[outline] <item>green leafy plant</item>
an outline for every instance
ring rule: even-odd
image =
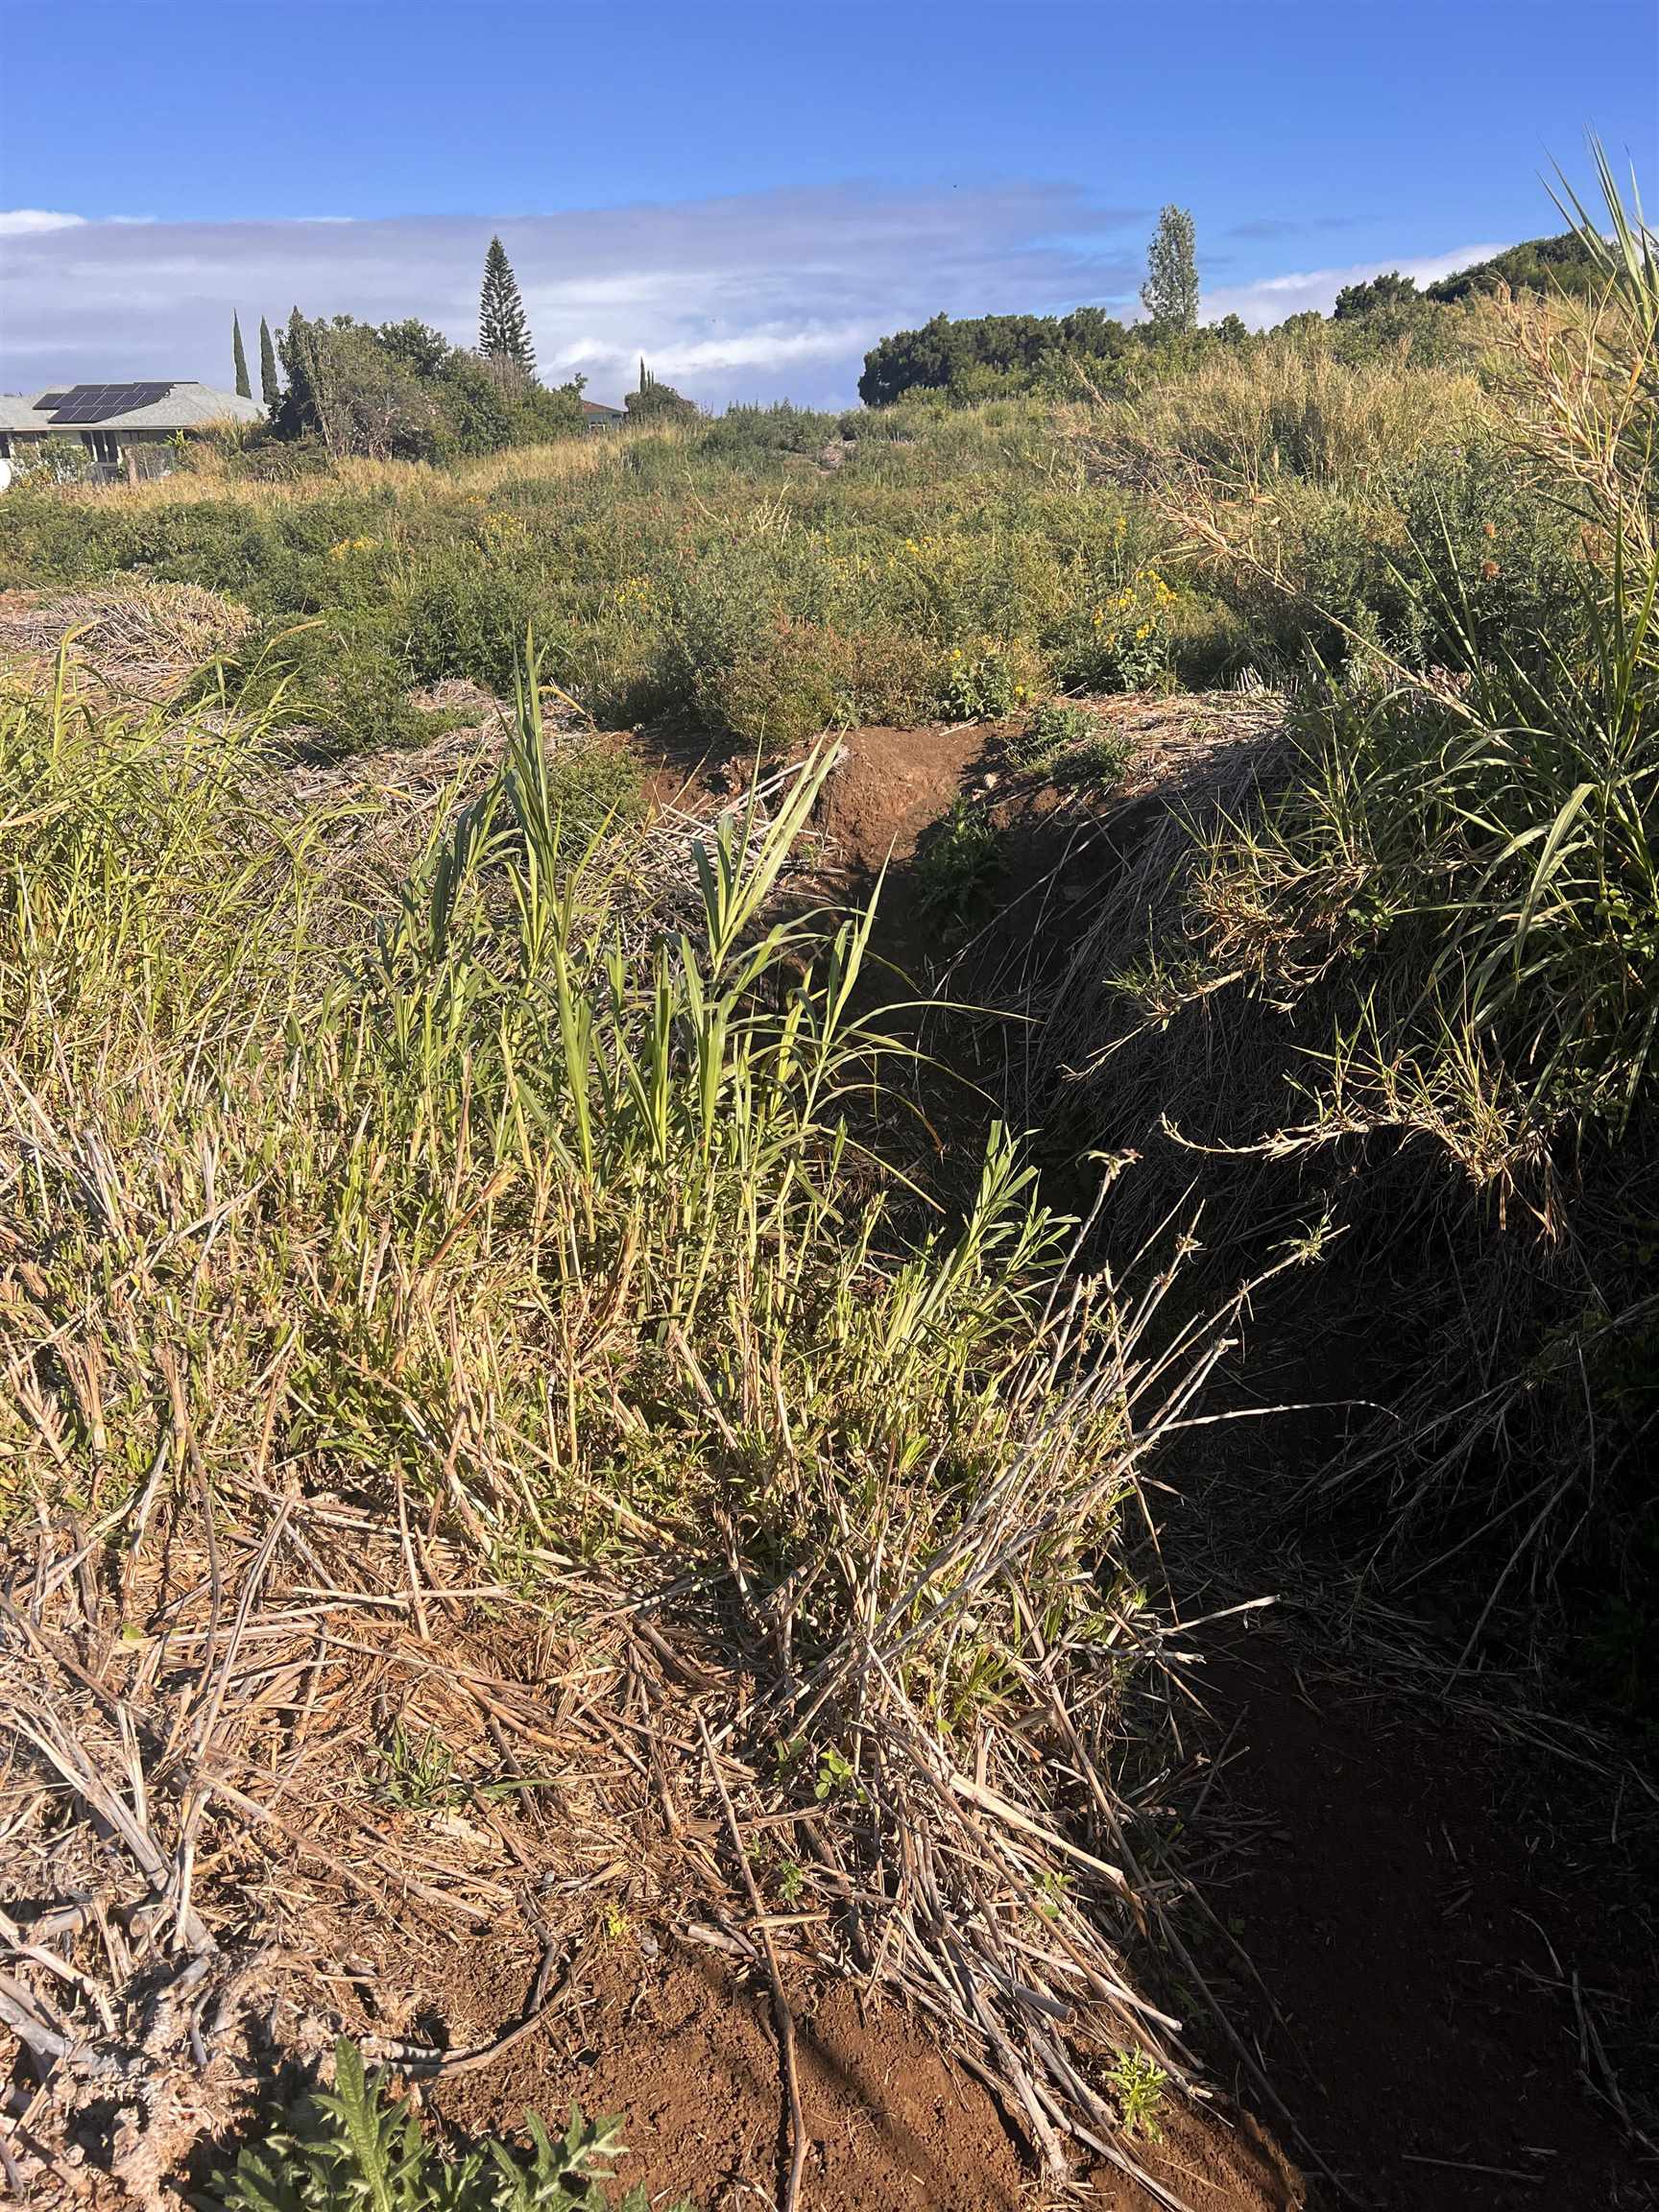
[[[1103,592],[1061,657],[1066,682],[1085,687],[1103,690],[1140,691],[1163,687],[1168,681],[1171,651],[1171,616],[1176,595],[1156,567],[1138,571],[1119,587]]]
[[[452,1750],[435,1729],[419,1735],[398,1717],[385,1744],[373,1750],[371,1761],[377,1774],[377,1788],[387,1802],[403,1810],[428,1810],[459,1804],[467,1791],[456,1776]]]
[[[1063,700],[1049,700],[1039,705],[1020,730],[1010,734],[1004,742],[1004,754],[1013,765],[1029,770],[1046,767],[1058,755],[1086,741],[1094,727],[1093,719],[1083,708]]]
[[[587,2122],[573,2105],[565,2134],[555,2139],[535,2115],[526,2115],[527,2149],[494,2139],[452,2154],[428,2142],[413,2106],[389,2093],[385,2069],[367,2074],[357,2046],[345,2037],[336,2043],[334,2083],[312,2093],[288,2123],[274,2129],[262,2144],[243,2149],[232,2172],[219,2181],[227,2212],[649,2212],[650,2199],[638,2185],[614,2200],[608,2187],[613,2162],[626,2152],[616,2121]]]
[[[914,866],[921,910],[952,936],[964,934],[983,920],[1003,864],[998,830],[989,812],[959,797],[944,819],[918,848]]]
[[[1134,740],[1120,730],[1095,727],[1082,743],[1064,753],[1053,763],[1051,772],[1057,781],[1081,784],[1112,785],[1121,781],[1134,756]]]
[[[958,647],[951,650],[943,682],[942,700],[947,718],[957,721],[997,720],[1014,713],[1025,698],[1026,690],[1009,655],[998,646],[988,645],[976,655],[969,656]]]
[[[1160,2138],[1162,2131],[1158,2119],[1167,2080],[1166,2071],[1141,2050],[1118,2050],[1112,2067],[1108,2070],[1107,2080],[1118,2101],[1121,2125],[1127,2136],[1142,2135],[1154,2141]]]
[[[1074,1879],[1068,1872],[1046,1868],[1039,1873],[1037,1884],[1036,1909],[1040,1915],[1050,1920],[1057,1917],[1063,1904],[1071,1893]]]
[[[834,1746],[826,1746],[820,1753],[814,1784],[814,1798],[821,1803],[837,1794],[848,1794],[861,1799],[863,1794],[853,1763]]]

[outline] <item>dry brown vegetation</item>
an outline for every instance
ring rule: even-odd
[[[792,420],[538,447],[451,471],[352,463],[315,480],[252,487],[227,467],[132,491],[32,493],[1,515],[0,645],[27,681],[0,718],[0,1487],[5,1547],[0,2015],[19,2053],[5,2170],[41,2200],[162,2202],[210,2171],[342,2033],[434,2095],[488,2072],[661,1956],[707,1954],[764,1991],[779,2061],[778,2128],[753,2165],[785,2208],[841,2185],[812,2131],[801,2020],[835,1982],[900,2006],[993,2093],[1045,2186],[1105,2174],[1186,2206],[1193,2159],[1235,2205],[1293,2204],[1302,2185],[1214,2100],[1199,2041],[1270,2107],[1275,2093],[1213,1974],[1230,1945],[1171,1848],[1181,1811],[1209,1795],[1184,1726],[1196,1633],[1163,1584],[1153,1482],[1293,1270],[1325,1298],[1338,1228],[1385,1274],[1425,1219],[1455,1266],[1422,1302],[1388,1416],[1275,1503],[1349,1513],[1366,1573],[1481,1566],[1455,1593],[1465,1662],[1500,1617],[1546,1624],[1583,1560],[1628,1607],[1650,1539],[1652,1260],[1623,1233],[1648,1204],[1654,1025],[1652,367],[1659,297],[1646,236],[1622,230],[1599,299],[1547,315],[1495,307],[1474,358],[1354,365],[1305,333],[1120,404],[919,409],[830,467]],[[904,858],[918,946],[1020,1016],[991,1115],[947,1092],[878,967],[871,909],[824,904],[838,726],[938,711],[989,733],[972,782]],[[594,717],[747,742],[754,777],[731,799],[708,778],[648,813]],[[1098,689],[1163,690],[1178,670],[1241,677],[1238,691],[1114,719]],[[1006,843],[1035,787],[1063,862],[1017,885]],[[1041,1124],[1077,1215],[1057,1214],[1011,1121]]]

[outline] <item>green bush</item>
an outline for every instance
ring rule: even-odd
[[[926,641],[889,622],[873,622],[854,633],[849,639],[853,664],[848,721],[905,726],[929,716],[936,704],[936,658]]]
[[[1028,696],[1036,674],[1031,656],[987,641],[977,653],[969,654],[959,647],[952,647],[941,681],[940,704],[947,718],[953,721],[1000,720],[1020,710]]]
[[[775,452],[816,454],[841,435],[839,418],[831,414],[797,407],[786,402],[769,406],[733,405],[708,425],[701,445],[704,452],[725,456],[746,456]]]
[[[588,733],[562,733],[553,743],[545,779],[551,806],[564,825],[564,840],[571,850],[586,851],[606,829],[636,821],[644,809],[643,781],[637,759],[623,747]]]
[[[728,664],[703,673],[696,693],[705,718],[754,746],[781,751],[798,746],[846,715],[852,699],[855,663],[850,641],[829,627],[781,616],[741,642]]]
[[[52,436],[19,443],[12,457],[12,484],[21,487],[82,483],[89,476],[92,465],[90,453],[76,438]]]
[[[1017,767],[1034,769],[1047,765],[1058,754],[1079,745],[1090,736],[1095,725],[1086,710],[1073,704],[1060,699],[1043,702],[1020,729],[1010,733],[1004,741],[1004,756]]]
[[[409,702],[410,669],[394,647],[385,622],[349,613],[298,623],[272,621],[262,626],[231,659],[205,673],[204,685],[216,686],[222,679],[228,698],[246,714],[263,719],[269,728],[302,732],[315,748],[336,757],[386,746],[407,745],[430,733],[430,725]]]
[[[511,688],[516,654],[520,654],[526,631],[533,629],[563,676],[566,660],[555,618],[534,574],[514,564],[512,554],[493,560],[473,545],[442,547],[410,564],[395,606],[409,668],[419,681],[436,682],[450,676],[465,676],[503,694]]]
[[[1066,685],[1086,690],[1138,691],[1165,687],[1170,677],[1171,617],[1177,597],[1157,569],[1149,568],[1133,574],[1119,589],[1106,593],[1074,625],[1055,653],[1056,672]]]
[[[958,942],[988,919],[1003,866],[1000,838],[989,813],[959,796],[945,818],[920,842],[913,866],[921,913],[939,928],[946,943]]]

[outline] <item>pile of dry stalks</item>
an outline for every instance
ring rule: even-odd
[[[107,690],[152,698],[166,697],[202,665],[230,651],[255,625],[250,610],[202,587],[183,583],[129,583],[64,593],[10,592],[0,596],[0,670],[36,678],[50,671],[67,638],[73,663]]]

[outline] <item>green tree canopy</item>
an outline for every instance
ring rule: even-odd
[[[278,342],[288,383],[272,419],[278,437],[317,437],[335,459],[346,455],[440,460],[458,453],[479,453],[579,433],[583,427],[580,378],[552,391],[469,349],[452,347],[441,332],[412,317],[374,327],[347,316],[310,322],[296,309]]]
[[[1397,271],[1380,273],[1372,279],[1345,286],[1336,295],[1333,312],[1335,322],[1358,320],[1379,312],[1396,310],[1419,298],[1415,279]]]
[[[233,350],[234,389],[237,395],[244,397],[252,397],[252,389],[243,339],[237,315],[233,313]]]
[[[625,396],[624,405],[630,420],[664,420],[694,417],[697,412],[696,404],[666,384],[661,383],[641,359],[638,388]]]
[[[492,238],[487,253],[480,301],[478,351],[485,359],[500,367],[513,368],[528,379],[536,376],[536,360],[528,324],[517,283],[498,235]]]
[[[1558,288],[1576,295],[1595,291],[1598,279],[1597,263],[1589,246],[1577,231],[1569,231],[1557,236],[1527,241],[1509,249],[1491,259],[1437,280],[1427,288],[1427,298],[1446,303],[1459,303],[1478,294],[1494,292],[1503,285],[1515,290],[1548,291]]]
[[[281,389],[275,348],[268,322],[262,315],[260,325],[261,396],[268,410],[274,410],[280,404]]]
[[[1027,388],[1052,366],[1073,359],[1089,366],[1119,362],[1134,341],[1125,326],[1095,306],[1083,306],[1062,317],[1027,315],[992,315],[953,321],[941,313],[918,328],[897,332],[879,341],[867,354],[857,391],[867,406],[886,405],[916,389],[938,390],[965,399],[1001,385]]]
[[[1142,301],[1148,317],[1160,333],[1190,332],[1198,325],[1199,287],[1195,256],[1195,231],[1190,212],[1171,204],[1163,208],[1148,251],[1146,278],[1142,289]]]

